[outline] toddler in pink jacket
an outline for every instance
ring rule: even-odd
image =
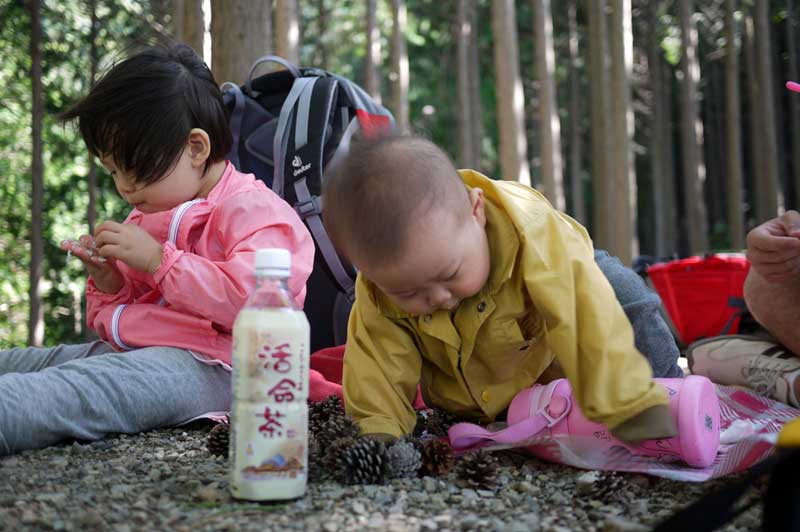
[[[84,263],[89,275],[87,290],[88,322],[101,339],[92,343],[44,348],[21,348],[0,352],[0,456],[55,443],[66,438],[96,440],[109,433],[134,433],[158,427],[177,425],[211,413],[230,410],[231,329],[237,313],[254,286],[253,263],[256,249],[281,246],[293,254],[290,288],[299,306],[303,305],[306,281],[312,269],[314,246],[310,235],[293,209],[252,175],[239,173],[225,157],[233,144],[221,95],[210,70],[187,45],[146,49],[114,66],[83,98],[61,116],[66,120],[77,119],[85,144],[112,176],[118,192],[133,208],[124,222],[104,221],[93,232],[61,245]]]

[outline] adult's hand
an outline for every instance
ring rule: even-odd
[[[747,237],[747,256],[754,270],[769,282],[780,283],[800,277],[800,213],[791,209],[779,217],[768,221],[751,230]]]

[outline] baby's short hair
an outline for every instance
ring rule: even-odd
[[[374,139],[362,139],[352,142],[348,153],[330,172],[324,187],[323,216],[326,228],[335,246],[351,260],[354,253],[374,264],[383,264],[395,260],[403,254],[410,241],[409,230],[415,221],[419,221],[434,207],[448,210],[456,215],[470,212],[467,191],[449,157],[433,143],[421,137],[394,134]]]
[[[232,137],[221,92],[209,68],[188,45],[180,44],[163,44],[141,50],[115,65],[91,88],[90,92],[61,115],[62,120],[77,119],[80,131],[88,149],[95,156],[109,156],[138,183],[145,185],[156,182],[172,169],[185,147],[191,128],[201,128],[209,135],[211,150],[204,171],[213,163],[224,160],[232,145]]]

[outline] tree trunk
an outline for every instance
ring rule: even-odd
[[[793,172],[794,200],[794,209],[800,208],[800,102],[797,95],[790,96],[791,136],[791,156]],[[789,66],[788,70],[790,79],[795,82],[800,81],[800,73],[798,69],[797,37],[795,25],[797,20],[794,0],[787,0],[787,28],[786,32]]]
[[[675,114],[673,106],[675,73],[662,55],[658,64],[659,75],[664,89],[664,97],[661,103],[664,115],[663,126],[664,143],[662,147],[664,160],[663,171],[663,188],[660,189],[664,206],[664,224],[663,228],[664,240],[664,256],[669,256],[678,253],[678,196],[675,171],[675,135],[672,118]]]
[[[391,42],[391,70],[390,74],[392,109],[395,119],[397,129],[402,132],[408,132],[410,127],[408,94],[409,86],[409,67],[405,34],[407,21],[405,0],[392,0],[392,16],[393,20]]]
[[[455,30],[456,44],[456,58],[458,109],[457,115],[459,142],[459,166],[465,168],[475,168],[476,164],[475,156],[476,150],[473,144],[474,137],[472,132],[473,122],[470,87],[470,39],[474,38],[471,22],[468,18],[468,6],[473,0],[458,0],[456,15],[456,26]]]
[[[715,177],[718,183],[719,191],[716,208],[718,208],[718,219],[724,228],[728,228],[727,204],[728,178],[726,171],[726,117],[726,79],[726,75],[724,59],[720,58],[716,63],[716,95],[713,104],[714,115],[715,141],[714,163],[717,170]]]
[[[662,57],[659,62],[660,77],[663,82],[664,94],[663,102],[664,118],[664,143],[663,147],[664,167],[664,178],[662,191],[664,207],[664,239],[666,246],[665,257],[677,253],[678,249],[678,236],[679,232],[677,194],[676,186],[675,139],[672,118],[674,114],[673,100],[674,96],[673,85],[675,75],[669,63]]]
[[[250,70],[251,66],[259,57],[272,51],[270,24],[271,14],[268,4],[259,0],[211,0],[212,15],[211,26],[212,54],[212,67],[217,83],[229,81],[243,83]]]
[[[666,163],[665,158],[665,141],[669,131],[669,119],[665,114],[665,93],[664,84],[670,81],[663,79],[661,40],[657,30],[658,3],[652,0],[648,4],[648,30],[647,59],[650,84],[652,91],[652,98],[650,148],[651,155],[650,160],[654,213],[655,257],[664,257],[672,253],[674,244],[667,241],[666,235],[665,196]]]
[[[43,159],[42,125],[44,112],[43,87],[42,83],[41,44],[42,36],[40,0],[29,0],[27,4],[29,10],[31,26],[30,42],[32,97],[32,119],[31,123],[32,145],[31,176],[32,185],[31,200],[31,226],[30,241],[31,255],[29,277],[29,311],[28,346],[41,346],[43,342],[44,330],[42,296],[40,283],[42,276],[44,247],[42,222],[43,196],[43,176],[44,172]]]
[[[725,94],[725,129],[726,141],[725,145],[726,159],[727,218],[730,242],[733,249],[739,250],[745,247],[744,220],[742,147],[741,130],[741,107],[739,81],[739,65],[738,52],[739,34],[735,19],[736,0],[726,0],[726,29]]]
[[[631,147],[633,142],[634,118],[631,102],[629,79],[632,73],[633,59],[633,39],[630,0],[612,0],[611,27],[609,32],[611,37],[612,81],[611,85],[612,99],[613,133],[612,168],[614,195],[614,243],[613,254],[617,255],[624,264],[630,265],[638,253],[638,238],[636,228],[637,190]]]
[[[205,30],[203,6],[203,0],[173,0],[173,31],[175,39],[192,47],[199,56],[203,58],[204,48],[204,38]]]
[[[468,81],[470,100],[470,113],[472,124],[472,144],[474,151],[474,169],[481,171],[483,130],[480,76],[480,60],[478,50],[478,39],[480,27],[478,23],[478,15],[476,3],[472,1],[466,1],[466,19],[471,27],[468,52],[469,73]]]
[[[689,237],[690,253],[695,254],[702,254],[709,251],[707,220],[704,196],[704,190],[706,171],[703,156],[703,125],[699,118],[697,86],[700,78],[700,70],[697,55],[698,38],[696,26],[693,20],[694,11],[692,0],[679,0],[679,14],[681,29],[681,42],[683,79],[681,85],[681,135],[683,162],[684,193],[686,229]]]
[[[275,35],[276,33],[275,45],[276,53],[290,62],[296,65],[300,64],[300,34],[299,11],[298,0],[275,0]]]
[[[88,154],[88,173],[87,177],[88,199],[87,214],[88,230],[88,234],[93,234],[96,221],[97,185],[97,168],[94,158],[91,154]],[[98,64],[97,33],[98,28],[97,7],[97,0],[89,0],[90,22],[89,44],[90,48],[89,58],[90,62],[90,84],[94,84],[96,79]]]
[[[759,222],[767,220],[774,217],[784,211],[783,190],[778,173],[778,144],[775,123],[775,101],[773,97],[774,91],[772,83],[772,55],[770,38],[769,1],[755,2],[754,10],[756,55],[756,65],[758,71],[759,100],[759,111],[763,119],[764,151],[764,158],[765,172],[764,179],[760,179],[757,197]]]
[[[750,142],[752,158],[753,193],[756,201],[751,201],[750,222],[754,222],[761,219],[758,208],[758,196],[762,194],[760,181],[766,173],[765,166],[765,154],[763,124],[763,117],[760,112],[759,103],[761,96],[761,89],[758,83],[758,70],[756,65],[754,33],[754,25],[752,15],[748,14],[745,18],[744,42],[743,46],[747,79],[748,99],[750,126]]]
[[[610,184],[611,173],[610,168],[611,133],[609,125],[610,107],[607,31],[605,12],[605,0],[588,0],[588,48],[590,71],[589,83],[591,88],[589,92],[591,101],[590,111],[593,197],[593,237],[597,247],[612,249],[613,245],[611,227],[611,219],[613,211],[610,196],[613,190]]]
[[[761,186],[758,190],[757,198],[758,212],[758,221],[762,222],[772,218],[783,212],[784,206],[783,192],[778,172],[778,153],[777,146],[772,64],[770,37],[770,24],[769,1],[755,1],[754,12],[757,75],[760,97],[758,103],[758,111],[762,118],[765,173],[757,176],[757,181]]]
[[[566,209],[563,186],[563,166],[561,144],[561,129],[555,80],[555,55],[553,45],[553,27],[550,0],[532,0],[533,16],[534,52],[539,89],[540,156],[542,168],[543,192],[557,210],[563,211]]]
[[[527,185],[531,184],[527,150],[527,142],[524,124],[524,95],[519,70],[518,41],[514,0],[492,0],[492,25],[494,37],[494,57],[496,68],[496,91],[499,137],[499,151],[502,179],[518,181]]]
[[[570,0],[568,7],[569,48],[569,105],[570,127],[569,158],[569,173],[571,197],[571,214],[581,224],[587,225],[582,184],[582,144],[581,115],[580,67],[579,38],[577,20],[577,0]]]
[[[326,0],[317,0],[318,14],[318,24],[319,32],[317,44],[320,61],[319,67],[326,70],[329,68],[329,53],[326,35],[328,30],[329,18],[328,10],[326,4]],[[378,64],[380,60],[380,48],[378,51]],[[377,99],[380,104],[380,94]]]
[[[380,83],[377,66],[380,64],[381,57],[380,34],[376,21],[377,9],[377,0],[367,0],[367,44],[365,58],[365,89],[376,102],[381,103],[380,87]]]

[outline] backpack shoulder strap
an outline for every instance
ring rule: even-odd
[[[297,109],[298,101],[304,93],[310,94],[319,77],[300,77],[295,80],[285,100],[280,112],[279,119],[273,142],[273,157],[274,163],[273,191],[282,197],[284,196],[284,177],[286,154],[289,140],[289,136]]]
[[[273,190],[285,198],[286,179],[291,180],[296,198],[295,209],[307,225],[334,279],[352,303],[355,297],[355,287],[354,274],[348,271],[337,254],[321,220],[322,206],[321,189],[324,160],[324,147],[329,134],[339,84],[337,80],[331,77],[305,76],[296,79],[282,108],[274,141],[274,172]]]
[[[322,190],[324,163],[324,148],[330,131],[340,84],[336,79],[329,77],[319,79],[307,98],[302,98],[298,105],[297,118],[295,124],[294,151],[301,159],[304,164],[294,171],[294,188],[298,202],[295,208],[300,216],[305,220],[333,277],[351,302],[355,300],[355,288],[354,273],[347,270],[337,254],[321,220],[322,206]]]

